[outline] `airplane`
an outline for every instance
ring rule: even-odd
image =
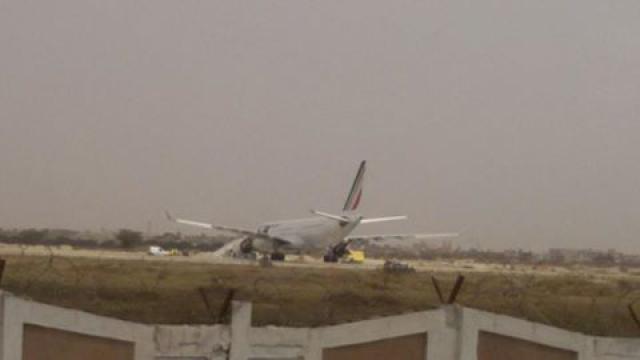
[[[349,244],[354,241],[382,240],[389,238],[409,237],[432,238],[453,237],[459,235],[454,233],[408,235],[379,235],[349,236],[359,225],[408,219],[406,215],[367,218],[356,212],[362,199],[364,177],[366,169],[366,161],[362,161],[358,170],[340,214],[334,214],[316,210],[311,210],[313,217],[264,223],[254,231],[184,219],[175,218],[167,211],[166,216],[170,221],[180,224],[207,229],[234,233],[242,237],[224,246],[218,253],[222,253],[236,257],[247,257],[251,254],[259,253],[267,255],[274,261],[284,261],[285,253],[296,252],[306,252],[314,250],[326,250],[323,260],[327,262],[336,262],[348,253]]]

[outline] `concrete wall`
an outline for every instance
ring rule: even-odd
[[[24,360],[84,360],[88,359],[97,360],[134,360],[134,343],[124,341],[92,336],[54,329],[33,325],[25,325],[23,331],[24,335],[23,342],[23,352],[22,356]]]
[[[78,311],[41,304],[20,299],[5,292],[0,293],[2,327],[1,348],[1,360],[23,360],[23,346],[25,326],[34,325],[46,328],[60,330],[94,337],[134,343],[134,359],[153,359],[154,349],[152,340],[153,336],[153,331],[152,327],[94,315]]]
[[[177,360],[178,359],[209,359],[222,360],[227,358],[231,341],[229,327],[221,325],[213,326],[155,326],[153,329],[153,336],[154,356],[156,360],[167,359]]]
[[[64,309],[20,299],[5,292],[0,292],[0,360],[26,360],[30,355],[22,348],[33,341],[24,330],[36,326],[59,335],[73,333],[81,337],[65,337],[75,347],[87,339],[91,343],[133,344],[133,359],[138,360],[192,360],[217,359],[246,360],[250,359],[313,360],[352,358],[362,355],[371,358],[371,353],[392,352],[386,358],[417,358],[444,360],[506,359],[515,357],[519,360],[531,358],[602,360],[640,359],[640,339],[620,339],[592,337],[522,320],[454,306],[450,306],[435,310],[388,317],[333,326],[315,328],[251,327],[251,303],[233,302],[231,325],[197,326],[160,326],[144,325],[98,316],[79,311]],[[498,356],[511,353],[511,357]]]
[[[534,342],[497,334],[481,331],[478,340],[477,356],[478,360],[536,360],[540,359],[551,360],[577,360],[578,356],[577,352],[551,347]]]
[[[531,342],[542,346],[577,353],[577,360],[603,360],[626,359],[640,359],[640,338],[605,338],[589,336],[523,320],[479,311],[465,308],[458,308],[456,311],[461,318],[459,322],[460,329],[459,334],[459,357],[455,360],[478,360],[479,340],[482,333],[495,334]]]
[[[441,360],[512,359],[522,360],[543,358],[565,360],[599,360],[640,359],[640,339],[617,339],[593,337],[523,320],[450,305],[437,310],[408,314],[327,327],[313,328],[285,328],[275,327],[255,328],[249,327],[249,332],[241,340],[234,338],[232,347],[241,348],[244,355],[230,359],[291,359],[322,360],[335,353],[326,349],[344,348],[361,349],[370,345],[375,348],[383,340],[403,337],[422,336],[426,338],[424,358]],[[412,356],[412,351],[394,357]],[[491,348],[493,344],[501,347],[499,352]]]
[[[365,343],[346,345],[338,347],[328,348],[323,348],[323,360],[383,360],[394,359],[417,360],[422,360],[426,359],[427,349],[427,334],[423,333],[379,340]]]
[[[592,359],[605,360],[611,360],[634,359],[640,358],[640,341],[633,339],[598,338],[593,338],[593,354]]]

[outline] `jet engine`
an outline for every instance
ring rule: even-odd
[[[246,237],[241,240],[235,242],[226,254],[229,256],[236,258],[254,258],[255,256],[253,242],[253,237]]]
[[[249,237],[247,237],[242,241],[241,241],[238,247],[239,247],[240,252],[244,254],[251,253],[253,250],[253,238]]]

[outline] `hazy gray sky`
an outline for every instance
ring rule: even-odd
[[[635,0],[427,1],[188,1],[0,0],[0,227],[60,227],[87,229],[130,227],[143,230],[151,220],[156,231],[176,229],[164,221],[162,212],[166,207],[183,216],[250,228],[262,221],[306,216],[311,207],[333,212],[340,209],[360,159],[370,160],[362,211],[369,216],[410,214],[410,222],[360,228],[360,232],[464,231],[460,243],[485,247],[518,247],[539,249],[551,246],[612,247],[640,253],[640,2]]]

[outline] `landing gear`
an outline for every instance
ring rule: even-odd
[[[274,261],[284,261],[285,259],[285,254],[281,253],[272,253],[271,256],[271,260]]]
[[[343,257],[348,251],[347,248],[350,242],[351,241],[344,241],[328,248],[326,253],[323,258],[325,263],[337,263],[339,259]]]
[[[243,253],[239,256],[237,257],[244,259],[254,261],[258,259],[258,255],[254,252],[250,252],[248,253]]]

